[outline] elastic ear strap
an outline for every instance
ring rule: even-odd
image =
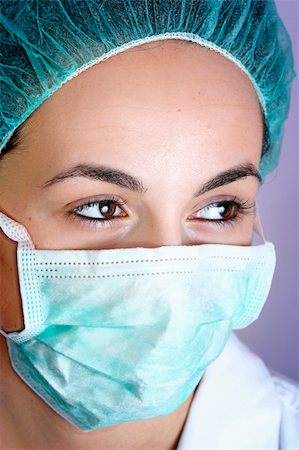
[[[2,229],[6,236],[12,240],[18,242],[19,247],[22,248],[34,249],[34,245],[25,227],[21,224],[8,217],[4,213],[0,212],[0,229]]]
[[[256,203],[256,211],[254,221],[254,230],[260,237],[263,241],[263,243],[266,243],[266,239],[265,238],[262,224],[260,218],[259,212],[259,208],[257,202]]]

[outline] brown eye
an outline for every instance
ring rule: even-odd
[[[238,215],[239,205],[234,201],[226,200],[210,204],[195,213],[190,217],[197,219],[201,219],[211,221],[227,221],[232,220]]]
[[[83,216],[85,218],[101,221],[103,222],[116,219],[120,217],[125,217],[126,214],[122,207],[126,202],[122,202],[115,200],[106,199],[102,200],[90,202],[81,206],[76,207],[72,212],[79,216]]]
[[[238,222],[241,218],[241,216],[250,215],[255,215],[255,201],[249,204],[248,200],[242,201],[237,201],[236,198],[233,200],[221,200],[218,202],[211,203],[197,211],[189,217],[195,222],[200,223],[200,222],[214,226],[230,226]]]
[[[229,220],[236,216],[238,210],[236,204],[231,202],[227,203],[228,202],[222,202],[219,204],[223,207],[222,208],[223,212],[221,212],[221,217],[222,215],[223,220]],[[221,204],[222,203],[222,206]]]
[[[99,202],[98,207],[99,207],[99,211],[105,219],[109,219],[109,218],[113,217],[114,214],[116,210],[117,206],[116,204],[110,201],[101,201],[103,202]]]

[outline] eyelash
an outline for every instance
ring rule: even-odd
[[[123,200],[121,201],[117,198],[112,195],[100,200],[95,200],[91,199],[82,205],[78,206],[70,211],[70,213],[74,218],[80,222],[87,222],[95,226],[104,226],[108,225],[112,226],[112,222],[116,223],[115,222],[119,220],[123,219],[123,217],[115,217],[111,219],[108,218],[106,219],[90,218],[78,215],[77,212],[82,211],[86,207],[98,205],[105,202],[110,202],[121,209],[127,202],[127,200]]]
[[[244,201],[237,201],[235,196],[232,200],[221,200],[207,205],[204,207],[223,206],[227,207],[233,205],[237,208],[237,212],[234,218],[228,219],[205,219],[201,218],[192,220],[198,220],[202,222],[211,224],[217,226],[234,226],[236,222],[240,220],[242,215],[255,214],[255,202],[248,204],[248,200]],[[127,200],[120,201],[120,200],[112,195],[102,200],[90,200],[82,205],[78,206],[70,211],[70,213],[74,218],[80,222],[87,222],[92,225],[97,226],[112,226],[112,223],[117,221],[123,219],[123,217],[118,217],[103,219],[94,218],[90,218],[78,215],[77,212],[82,211],[86,207],[98,205],[107,201],[112,203],[121,209],[127,202]]]
[[[211,223],[214,225],[223,227],[224,226],[234,226],[241,218],[241,216],[250,215],[254,215],[256,211],[256,205],[255,201],[251,203],[248,203],[248,200],[244,201],[237,201],[235,196],[233,200],[223,200],[206,205],[210,207],[217,205],[218,206],[222,205],[223,206],[227,206],[231,204],[235,205],[237,209],[237,213],[233,218],[225,220],[225,219],[214,220],[208,219],[199,219],[204,222]]]

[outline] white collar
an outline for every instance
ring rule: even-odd
[[[254,450],[279,449],[279,429],[281,418],[281,412],[280,405],[270,373],[261,359],[255,354],[238,338],[236,334],[232,333],[224,349],[218,358],[208,367],[194,396],[185,425],[177,450]]]

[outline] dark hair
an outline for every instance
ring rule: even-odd
[[[5,145],[1,152],[0,157],[0,159],[8,152],[13,148],[21,145],[21,133],[24,126],[24,121],[23,123],[18,126],[20,127],[17,127],[8,141]]]

